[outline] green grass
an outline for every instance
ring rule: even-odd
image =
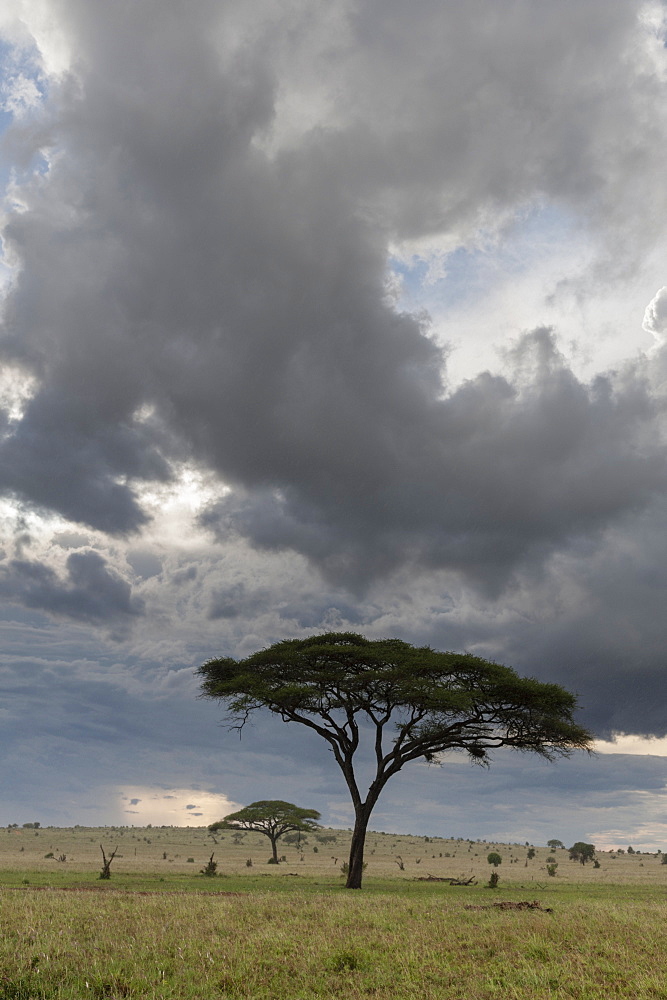
[[[0,998],[64,998],[85,997],[190,998],[227,997],[236,1000],[331,998],[486,1000],[492,998],[608,1000],[612,998],[666,998],[664,957],[667,946],[667,903],[659,889],[605,890],[596,898],[576,898],[583,890],[560,885],[542,900],[553,912],[528,911],[466,910],[465,904],[486,905],[507,896],[478,888],[434,889],[413,883],[403,895],[385,891],[345,892],[333,887],[322,893],[304,893],[300,886],[280,893],[255,890],[239,896],[176,894],[135,895],[104,888],[101,892],[2,890],[0,922]]]
[[[339,830],[336,844],[302,858],[292,849],[285,865],[265,866],[265,844],[259,837],[236,846],[228,839],[212,846],[205,830],[78,830],[0,831],[0,1000],[101,1000],[125,997],[158,1000],[319,1000],[501,1000],[667,1000],[667,869],[655,855],[602,857],[600,870],[569,863],[561,851],[557,878],[546,877],[544,848],[526,865],[526,845],[499,845],[372,835],[373,853],[362,891],[345,891],[336,858],[344,858],[349,833]],[[416,881],[430,870],[439,875],[475,872],[478,885],[454,887],[444,883]],[[100,844],[121,846],[109,881],[99,880]],[[492,846],[504,856],[498,890],[484,888],[490,871],[485,855]],[[499,911],[492,902],[535,899],[553,911]],[[223,876],[210,878],[198,874],[214,846]],[[244,865],[251,852],[255,859],[252,869]],[[405,871],[396,866],[397,855],[405,861]]]

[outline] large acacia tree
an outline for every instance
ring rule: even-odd
[[[470,655],[415,647],[396,639],[372,641],[353,633],[331,633],[302,639],[284,640],[240,660],[225,657],[208,661],[200,669],[203,696],[220,700],[228,709],[230,728],[242,729],[252,712],[266,708],[285,721],[303,724],[327,742],[345,779],[354,805],[355,819],[349,859],[347,888],[361,888],[365,837],[371,813],[387,781],[411,761],[419,759],[437,763],[447,751],[461,750],[477,763],[489,763],[491,752],[502,747],[534,752],[550,760],[590,746],[591,734],[572,720],[577,700],[560,686],[518,676],[513,669]],[[366,793],[358,783],[358,751],[367,741],[373,758],[373,773]]]

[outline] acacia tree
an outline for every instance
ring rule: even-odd
[[[420,758],[437,763],[448,750],[465,751],[473,761],[487,765],[492,751],[504,747],[536,753],[548,759],[568,755],[574,749],[590,749],[591,734],[573,721],[576,698],[559,686],[519,677],[512,669],[474,656],[416,647],[396,639],[372,641],[353,633],[329,633],[300,640],[284,640],[239,661],[228,657],[210,660],[199,668],[203,696],[218,699],[227,706],[230,728],[241,730],[253,712],[265,707],[285,721],[303,724],[326,741],[346,781],[354,806],[355,819],[348,865],[347,888],[361,888],[365,837],[371,813],[386,783],[409,762]],[[373,775],[365,795],[358,782],[358,750],[368,741],[373,758]]]
[[[211,831],[226,829],[244,830],[258,832],[267,836],[271,842],[273,863],[278,863],[277,842],[283,835],[293,831],[310,832],[319,828],[320,813],[313,809],[305,809],[281,800],[262,800],[253,803],[234,813],[228,815],[223,819],[212,824],[207,828]]]

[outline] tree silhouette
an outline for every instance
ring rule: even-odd
[[[238,661],[227,657],[208,661],[199,668],[203,696],[221,700],[229,710],[230,728],[241,730],[252,713],[265,707],[286,722],[295,722],[308,728],[327,742],[348,786],[355,814],[348,868],[347,888],[361,888],[365,837],[371,813],[387,781],[411,761],[439,762],[446,751],[461,750],[478,763],[487,764],[493,751],[503,747],[532,752],[549,759],[590,748],[591,734],[572,720],[577,700],[560,686],[520,677],[511,669],[468,654],[441,652],[392,639],[372,641],[353,633],[332,633],[301,639],[284,640]],[[374,774],[365,795],[360,787],[355,758],[362,744],[367,744],[374,761]]]
[[[319,828],[317,821],[321,816],[315,809],[305,809],[281,800],[262,800],[254,803],[210,825],[208,829],[212,831],[231,829],[259,832],[267,836],[271,842],[273,863],[278,863],[277,842],[284,835],[292,831],[309,832]]]

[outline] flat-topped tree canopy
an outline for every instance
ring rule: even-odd
[[[439,652],[427,647],[416,647],[397,639],[371,640],[354,633],[329,633],[304,639],[286,639],[241,660],[223,658],[210,660],[198,670],[203,679],[202,695],[221,700],[228,709],[231,728],[242,728],[252,712],[265,707],[287,722],[299,722],[327,741],[350,789],[356,819],[349,864],[348,887],[360,887],[363,868],[363,843],[370,814],[387,780],[411,760],[421,759],[436,763],[449,750],[465,751],[474,761],[487,764],[493,751],[502,747],[537,753],[548,759],[569,755],[574,749],[590,750],[592,735],[574,721],[576,698],[560,686],[518,676],[512,669],[466,653]],[[354,757],[365,737],[369,737],[377,769],[364,798],[357,784]]]
[[[284,834],[291,832],[311,832],[319,828],[320,813],[313,809],[303,808],[282,800],[260,800],[249,805],[236,812],[229,814],[223,819],[210,824],[208,830],[215,831],[226,829],[232,829],[258,832],[267,836],[271,841],[274,863],[278,863],[277,842]]]

